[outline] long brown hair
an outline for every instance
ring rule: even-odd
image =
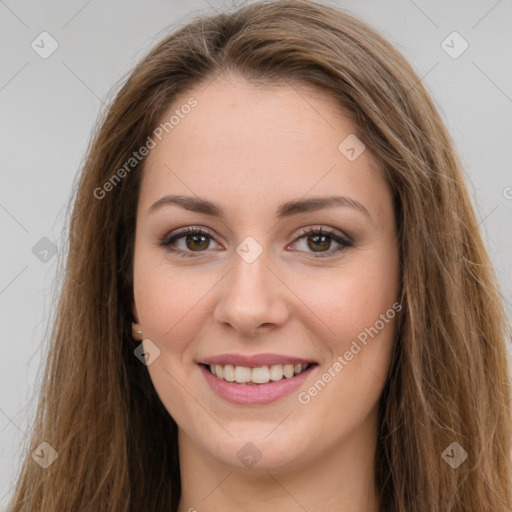
[[[357,135],[380,162],[393,193],[400,241],[402,315],[398,327],[392,362],[380,403],[379,432],[375,464],[382,511],[418,512],[511,511],[511,393],[505,341],[511,336],[494,275],[463,179],[463,169],[453,143],[433,103],[412,67],[383,37],[360,20],[336,8],[305,0],[255,2],[235,11],[197,17],[164,39],[138,64],[115,97],[94,134],[78,184],[69,227],[69,245],[63,283],[48,350],[47,363],[32,435],[23,460],[9,512],[150,511],[177,510],[181,490],[176,425],[157,397],[146,368],[132,353],[138,344],[131,335],[132,265],[136,211],[140,178],[144,163],[142,159],[104,194],[96,192],[141,148],[177,95],[229,69],[257,83],[310,84],[328,91],[357,127]],[[29,455],[44,440],[58,451],[58,459],[44,470]],[[455,442],[467,452],[467,459],[454,469],[442,454]]]

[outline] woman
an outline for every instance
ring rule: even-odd
[[[462,166],[444,124],[416,74],[400,54],[374,30],[340,10],[313,2],[287,0],[252,4],[234,12],[201,17],[168,36],[141,61],[113,101],[93,141],[79,182],[70,225],[69,254],[37,421],[9,511],[135,511],[240,510],[469,511],[506,511],[512,508],[510,388],[505,343],[509,333],[494,275],[462,177]]]

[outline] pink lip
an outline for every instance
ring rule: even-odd
[[[214,392],[223,399],[229,402],[240,405],[262,405],[270,403],[292,393],[300,387],[317,365],[313,365],[298,375],[291,378],[284,378],[278,381],[271,381],[266,384],[243,384],[227,382],[213,375],[203,364],[198,364],[206,380]],[[298,359],[296,364],[301,363]],[[291,363],[291,359],[287,360]]]
[[[206,358],[198,362],[203,364],[210,365],[214,364],[225,365],[242,366],[254,368],[264,366],[269,366],[277,364],[303,364],[314,363],[315,361],[285,355],[264,353],[250,356],[249,355],[229,354],[222,354]]]

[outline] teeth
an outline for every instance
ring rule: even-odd
[[[224,378],[223,379],[229,382],[231,382],[235,381],[235,370],[233,366],[231,365],[225,365],[223,369],[223,376],[218,374],[220,373],[216,371],[216,375],[220,378]],[[222,372],[222,366],[218,365],[215,365],[216,368],[220,368]]]
[[[283,373],[284,377],[289,378],[293,377],[294,375],[294,365],[290,364],[286,364],[288,365],[283,365]]]
[[[264,366],[255,368],[229,365],[224,366],[215,364],[209,367],[212,374],[228,382],[236,382],[242,384],[264,384],[270,381],[278,381],[284,378],[290,378],[303,372],[308,366],[308,364],[292,364]]]
[[[264,383],[268,383],[270,379],[270,372],[268,367],[266,366],[262,366],[264,367],[253,368],[251,374],[251,381],[258,384]]]
[[[223,367],[220,365],[215,365],[215,373],[219,378],[223,378],[224,374]]]
[[[246,383],[250,381],[251,379],[251,368],[239,366],[235,366],[235,381],[239,383]]]
[[[281,380],[283,377],[283,366],[281,365],[272,365],[270,368],[270,379],[273,381]]]

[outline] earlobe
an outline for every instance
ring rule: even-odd
[[[139,324],[137,323],[133,323],[132,321],[132,337],[135,339],[139,339],[140,336],[141,338],[142,332],[142,331]]]
[[[132,322],[132,337],[135,339],[141,339],[142,331],[139,323],[138,322],[138,316],[135,304],[136,303],[132,302],[132,314],[135,321],[136,322]]]

